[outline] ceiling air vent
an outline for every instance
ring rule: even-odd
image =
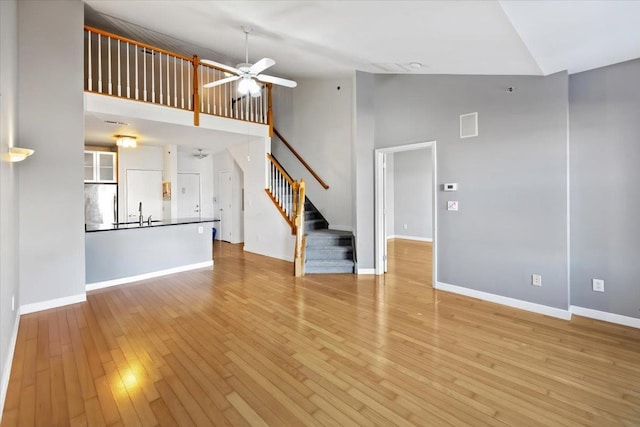
[[[478,112],[460,115],[460,138],[465,138],[474,137],[478,136]]]

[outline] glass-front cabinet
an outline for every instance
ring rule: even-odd
[[[112,152],[98,151],[92,151],[86,150],[84,153],[84,182],[117,182],[116,167],[116,153]]]

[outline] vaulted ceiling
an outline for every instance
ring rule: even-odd
[[[231,65],[241,62],[244,51],[244,36],[241,26],[254,28],[250,38],[250,61],[267,56],[277,60],[272,73],[295,78],[350,75],[355,70],[374,72],[398,72],[414,61],[423,64],[422,68],[408,72],[430,74],[499,74],[545,75],[565,70],[574,73],[640,57],[640,1],[295,1],[221,1],[85,0],[96,19],[125,35],[152,38],[159,44],[178,44],[178,50],[201,49],[204,54]]]

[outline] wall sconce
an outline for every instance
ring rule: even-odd
[[[116,145],[125,148],[135,148],[137,145],[137,138],[133,136],[123,135],[115,135],[116,141]]]
[[[24,160],[36,152],[32,149],[23,148],[17,147],[10,147],[7,154],[7,158],[9,162],[19,162]]]

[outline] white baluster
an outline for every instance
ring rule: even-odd
[[[159,52],[159,98],[160,104],[163,104],[163,81],[162,76],[162,54],[163,53]]]
[[[181,57],[180,62],[181,60],[181,68],[180,66],[181,72],[181,108],[184,109],[184,65],[184,61]]]
[[[177,87],[177,58],[174,58],[174,107],[176,107],[178,106]]]
[[[126,64],[127,82],[127,98],[131,98],[130,81],[130,51],[129,46],[131,45],[127,42],[126,54],[127,58]]]
[[[155,62],[154,57],[155,55],[152,49],[150,56],[151,56],[151,88],[152,98],[151,96],[152,103],[155,103]],[[146,55],[146,50],[145,53]]]
[[[112,93],[112,73],[111,52],[111,37],[108,37],[108,42],[107,46],[108,54],[108,62],[107,60],[108,68],[108,94],[111,95]]]
[[[118,96],[121,96],[121,59],[120,54],[121,56],[120,45],[120,40],[117,40],[117,46],[118,62],[117,60],[118,70]]]
[[[143,97],[144,101],[147,101],[147,80],[146,75],[147,77],[146,68],[146,60],[147,56],[146,52],[146,48],[142,48],[143,56],[143,81],[144,79]]]
[[[91,46],[92,42],[91,37],[91,31],[87,31],[88,43],[88,90],[91,91],[93,90],[92,85],[92,57]]]
[[[200,98],[201,102],[201,106],[200,111],[203,112],[204,112],[204,97],[205,93],[204,90],[202,90],[200,91],[201,95]],[[199,83],[201,86],[204,81],[203,79],[204,75],[204,71],[203,70],[204,66],[200,65],[199,66],[200,72],[200,76]]]
[[[193,68],[192,64],[188,67],[188,73],[187,79],[188,87],[187,96],[188,110],[191,110],[192,94],[191,83],[192,85],[192,77],[191,75]]]
[[[215,105],[211,106],[214,102],[213,98],[212,100],[212,95],[215,94],[214,90],[216,89],[214,88],[209,88],[207,91],[207,107],[208,107],[207,111],[210,115],[213,107],[215,109]],[[208,67],[206,68],[207,72],[207,81],[211,81],[211,69]]]
[[[167,58],[166,71],[166,76],[167,84],[166,89],[167,101],[167,105],[170,106],[171,105],[171,101],[170,94],[171,96],[170,85],[170,67],[169,56],[167,53],[166,58]]]
[[[227,117],[228,117],[228,85],[225,85],[225,88],[223,89],[224,95],[224,116]],[[223,77],[224,79],[224,74],[220,77]]]
[[[135,80],[135,99],[138,100],[139,98],[139,83],[138,62],[138,58],[139,54],[137,45],[134,45],[135,59],[135,75],[134,73]]]
[[[102,94],[102,87],[103,89],[102,82],[102,77],[101,56],[101,34],[98,34],[98,92]]]

